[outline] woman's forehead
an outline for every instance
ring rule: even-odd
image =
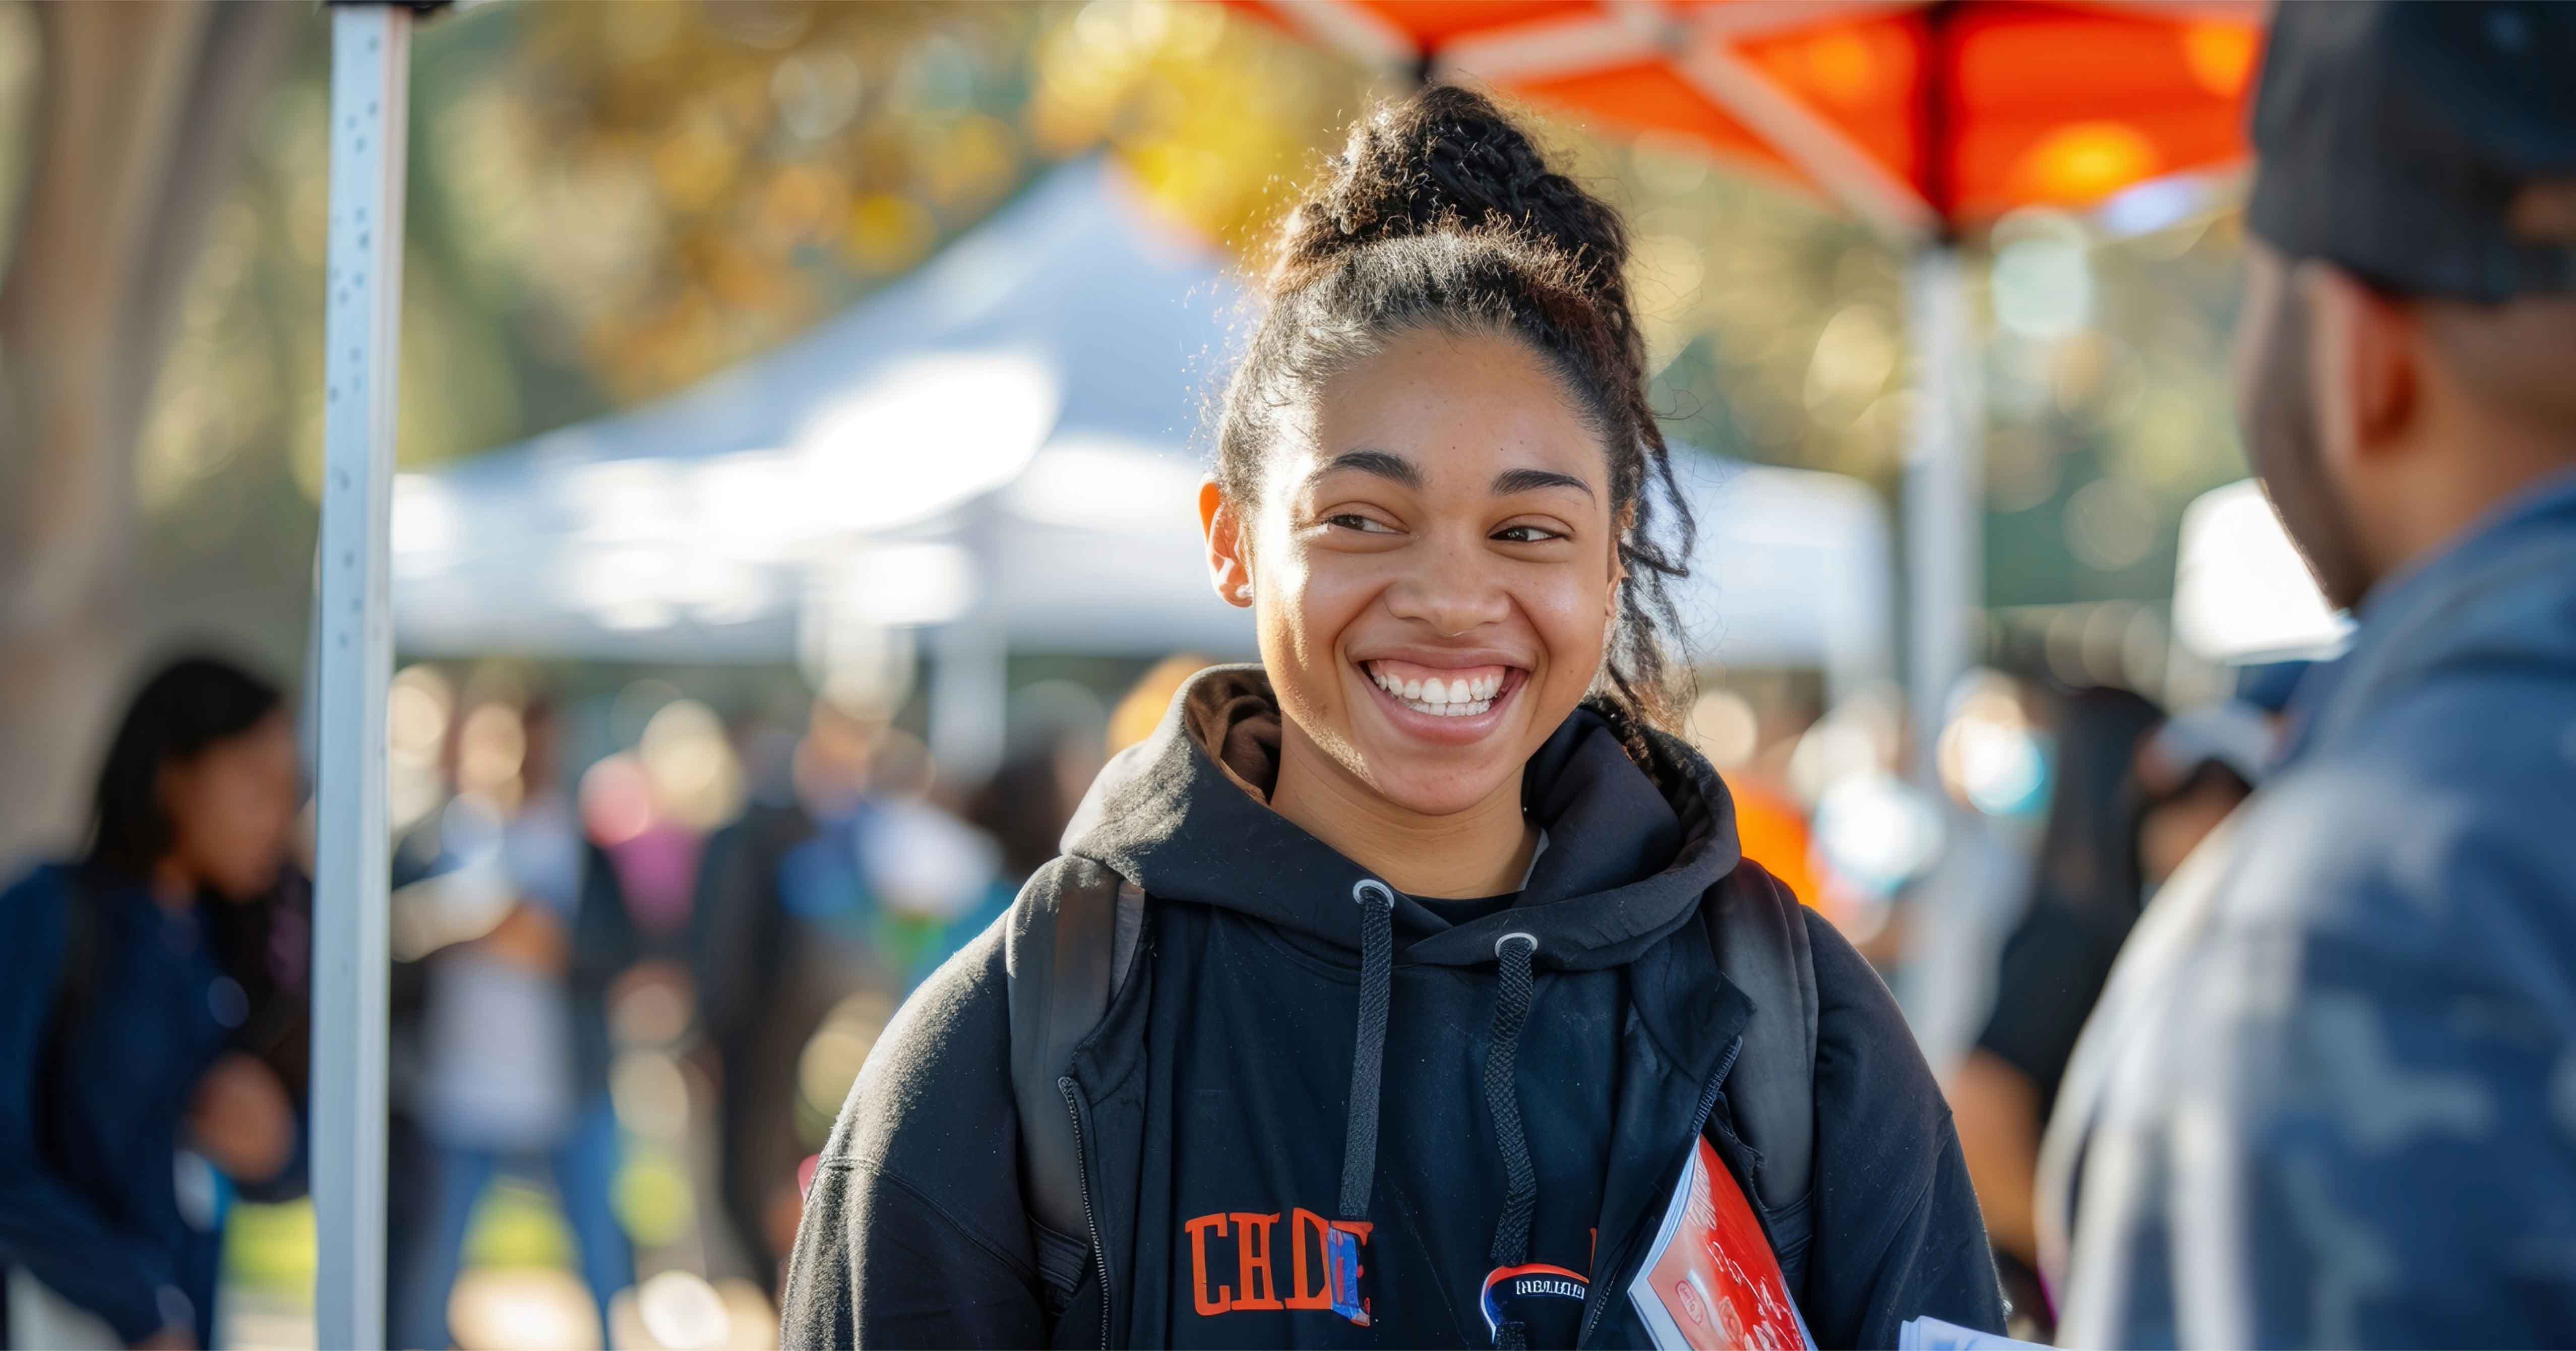
[[[1328,382],[1311,410],[1309,436],[1284,439],[1294,453],[1276,457],[1273,470],[1295,483],[1347,471],[1366,472],[1426,489],[1486,483],[1514,469],[1579,478],[1599,492],[1606,482],[1607,456],[1598,433],[1554,371],[1516,338],[1431,332],[1403,337]]]

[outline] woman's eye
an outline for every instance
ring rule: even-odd
[[[1337,513],[1323,518],[1326,524],[1341,528],[1370,533],[1393,533],[1392,528],[1384,523],[1357,513]]]
[[[1491,537],[1499,541],[1514,543],[1541,543],[1565,538],[1565,534],[1539,526],[1523,524],[1505,527]]]

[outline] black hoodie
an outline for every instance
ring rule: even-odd
[[[1104,863],[1148,894],[1148,936],[1134,972],[1074,1061],[1067,1099],[1081,1138],[1085,1204],[1102,1253],[1065,1309],[1049,1310],[1037,1273],[1042,1243],[1021,1196],[1001,924],[958,954],[907,1001],[855,1084],[808,1196],[782,1320],[785,1345],[1492,1345],[1480,1294],[1499,1258],[1594,1276],[1587,1299],[1530,1301],[1530,1345],[1647,1345],[1625,1291],[1702,1131],[1752,1199],[1761,1157],[1735,1137],[1726,1083],[1765,1067],[1735,1064],[1751,1001],[1717,970],[1711,907],[1773,903],[1769,876],[1739,857],[1730,799],[1711,768],[1679,742],[1651,732],[1642,766],[1601,712],[1579,709],[1529,761],[1524,807],[1549,841],[1511,905],[1453,925],[1268,809],[1279,727],[1266,679],[1256,668],[1218,668],[1185,686],[1157,734],[1107,767],[1066,836],[1067,854]],[[1793,1213],[1760,1212],[1807,1324],[1820,1346],[1894,1346],[1900,1322],[1922,1314],[1996,1331],[2004,1316],[1979,1215],[1944,1103],[1885,987],[1844,941],[1808,913],[1818,988],[1813,1188]],[[1327,1272],[1355,1270],[1358,1287],[1336,1289]]]

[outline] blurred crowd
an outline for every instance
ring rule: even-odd
[[[1179,655],[1146,671],[1123,692],[1052,678],[1015,691],[1002,760],[976,782],[956,783],[891,708],[758,696],[725,713],[654,674],[552,686],[523,665],[425,662],[399,672],[388,701],[393,952],[387,1338],[390,1345],[764,1346],[813,1160],[876,1037],[913,985],[997,916],[1047,858],[1104,758],[1145,737],[1201,658]],[[104,759],[87,853],[28,875],[7,905],[14,1040],[31,1093],[0,1109],[0,1147],[44,1164],[14,1171],[1,1223],[74,1235],[8,1282],[18,1345],[214,1344],[231,1207],[296,1195],[305,1145],[308,819],[287,696],[263,677],[215,657],[173,661],[144,683]],[[2130,925],[2182,857],[2260,783],[2294,665],[2247,670],[2238,696],[2168,714],[2143,693],[1985,669],[1961,684],[1939,736],[1937,782],[1904,778],[1901,699],[1869,688],[1829,704],[1811,673],[1707,677],[1687,730],[1735,793],[1745,848],[1847,932],[1890,979],[1949,1090],[2001,1263],[2030,1333],[2046,1331],[2029,1199],[2040,1134],[2069,1053]],[[137,1225],[130,1134],[96,1129],[140,1112],[183,1141],[183,1211]],[[203,1005],[192,1042],[136,1047],[133,1009],[169,998]]]
[[[775,1341],[773,1303],[800,1216],[801,1183],[875,1038],[911,986],[1001,913],[1055,843],[1105,754],[1149,731],[1195,658],[1155,666],[1114,710],[1081,684],[1041,680],[1015,694],[1001,762],[976,782],[957,784],[887,711],[820,700],[763,703],[729,720],[653,677],[582,697],[551,692],[517,666],[417,664],[398,673],[389,696],[389,814],[393,823],[387,1345],[753,1347]],[[190,655],[144,682],[104,758],[85,852],[26,872],[0,907],[9,993],[0,1051],[0,1232],[9,1252],[43,1254],[9,1272],[0,1346],[55,1347],[240,1343],[248,1313],[231,1306],[265,1264],[225,1245],[236,1201],[287,1202],[301,1194],[307,1127],[310,818],[290,703],[277,684],[227,659]],[[157,1200],[152,1139],[180,1142],[179,1210]],[[190,1035],[173,1044],[159,1017],[176,1000]]]

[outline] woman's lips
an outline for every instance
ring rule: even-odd
[[[1478,739],[1500,723],[1504,707],[1528,677],[1523,668],[1501,665],[1442,667],[1388,659],[1360,662],[1361,674],[1374,686],[1379,702],[1399,729],[1423,739],[1461,745]]]

